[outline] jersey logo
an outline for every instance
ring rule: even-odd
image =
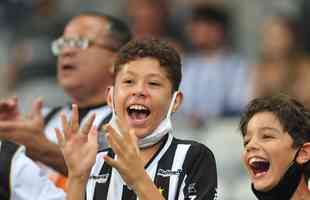
[[[174,170],[176,171],[170,170],[159,169],[157,173],[158,176],[167,177],[173,176],[174,175],[178,175],[178,176],[182,173],[182,169]]]
[[[164,191],[164,188],[163,187],[159,187],[158,189],[161,195],[163,195]]]
[[[111,174],[102,174],[100,175],[93,175],[88,178],[91,179],[95,181],[97,183],[101,183],[99,184],[106,183],[110,175]]]
[[[184,199],[186,200],[195,200],[197,197],[197,195],[189,195],[189,196]]]
[[[190,194],[197,193],[196,187],[196,183],[192,183],[188,185],[188,193]]]

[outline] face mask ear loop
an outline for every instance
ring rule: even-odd
[[[115,116],[116,120],[118,118],[116,114],[115,107],[115,101],[114,88],[112,85],[111,88],[110,87],[112,94],[112,112],[113,116]]]
[[[178,91],[175,91],[174,93],[171,101],[170,104],[167,114],[167,117],[170,121],[171,117],[171,116],[174,104],[175,104],[176,96],[177,98]]]

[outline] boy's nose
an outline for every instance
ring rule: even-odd
[[[148,92],[146,87],[145,84],[141,83],[138,83],[136,86],[133,94],[135,95],[133,96],[137,96],[144,97],[148,95]]]
[[[258,150],[259,149],[259,145],[255,139],[251,139],[246,146],[246,151],[249,152],[254,150]]]

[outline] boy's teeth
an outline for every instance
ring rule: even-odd
[[[147,110],[147,108],[141,105],[132,105],[131,104],[130,109],[141,110]]]
[[[251,158],[249,161],[249,164],[253,164],[251,163],[262,161],[264,162],[267,161],[261,158],[253,157],[255,158]]]

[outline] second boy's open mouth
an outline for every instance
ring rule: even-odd
[[[248,163],[253,174],[255,178],[258,178],[264,176],[268,171],[270,167],[270,162],[267,160],[261,158],[256,158],[256,157],[249,159]]]

